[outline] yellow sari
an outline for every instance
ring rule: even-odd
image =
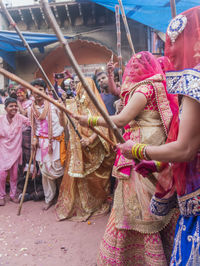
[[[65,173],[60,188],[58,200],[56,207],[56,213],[59,220],[68,219],[75,221],[85,221],[92,216],[99,216],[105,214],[109,211],[109,204],[107,200],[109,193],[109,179],[115,157],[115,154],[108,143],[104,141],[101,137],[97,136],[93,143],[89,145],[89,150],[82,147],[79,139],[71,125],[69,125],[69,133],[70,137],[67,149],[67,159]],[[67,100],[67,107],[73,114],[82,114],[99,115],[99,114],[94,105],[85,91],[81,83],[78,84],[78,85],[76,98]],[[93,133],[92,129],[82,127],[75,121],[77,127],[83,138],[89,138]],[[106,110],[105,106],[92,79],[88,79],[89,85],[97,99]],[[114,140],[114,136],[109,129],[98,127],[101,132],[112,140]]]

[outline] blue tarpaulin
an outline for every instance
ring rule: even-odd
[[[17,51],[22,51],[26,50],[22,41],[19,36],[16,32],[8,31],[0,31],[0,56],[10,65],[14,68],[15,68],[15,55]],[[44,52],[44,47],[55,42],[57,42],[57,38],[55,35],[51,34],[46,34],[36,33],[24,32],[26,33],[22,33],[25,39],[31,48],[37,48],[41,51],[39,52]],[[72,38],[70,37],[64,37],[67,38]]]
[[[172,17],[171,16],[170,0],[122,0],[122,1],[126,15],[129,18],[139,22],[148,26],[162,32],[166,32],[167,27]],[[200,5],[200,0],[176,0],[176,10],[177,14],[182,12],[193,7]],[[115,5],[118,4],[118,0],[90,0],[109,9],[113,11],[115,10]]]

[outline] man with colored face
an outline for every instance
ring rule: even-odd
[[[21,164],[22,158],[22,129],[23,125],[30,125],[29,119],[17,113],[18,110],[17,101],[16,99],[10,97],[5,100],[5,106],[6,114],[0,116],[0,122],[1,126],[0,133],[0,151],[1,149],[0,156],[0,206],[5,206],[5,200],[6,192],[5,188],[6,180],[8,173],[10,173],[10,200],[15,203],[18,203],[18,199],[16,198],[16,194],[18,174],[18,165]]]

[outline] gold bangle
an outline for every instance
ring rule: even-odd
[[[88,119],[88,126],[92,126],[91,125],[92,116],[89,116]]]
[[[157,172],[160,172],[161,168],[161,162],[159,161],[154,161],[156,166]]]
[[[137,143],[133,145],[132,148],[132,152],[133,158],[134,158],[138,159],[137,155],[137,151],[139,145],[141,145]]]
[[[99,117],[100,116],[94,116],[92,119],[92,125],[93,127],[97,126],[98,121]]]
[[[145,154],[145,150],[147,146],[147,144],[143,144],[137,143],[138,144],[134,144],[131,151],[132,151],[132,154],[133,158],[137,159],[138,160],[145,160],[143,159],[147,160],[147,156]]]

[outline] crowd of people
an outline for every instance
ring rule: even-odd
[[[200,125],[199,120],[200,104],[200,7],[195,7],[174,18],[170,23],[167,30],[165,48],[165,56],[157,58],[148,51],[139,52],[131,57],[124,70],[122,84],[120,84],[119,73],[111,59],[106,70],[98,69],[95,73],[95,79],[87,78],[88,83],[97,100],[115,125],[121,129],[125,142],[114,147],[91,129],[95,127],[107,138],[117,144],[117,139],[105,120],[98,111],[76,76],[74,78],[66,69],[60,74],[55,74],[55,91],[48,89],[44,80],[38,79],[31,82],[32,86],[54,98],[56,93],[59,97],[59,102],[72,112],[74,124],[73,126],[63,112],[36,92],[32,93],[21,85],[14,90],[1,90],[0,105],[5,107],[5,113],[0,116],[1,127],[0,134],[0,206],[6,205],[6,180],[10,180],[10,201],[19,202],[28,165],[31,159],[29,190],[25,199],[39,200],[44,199],[45,203],[43,209],[47,210],[55,204],[56,215],[58,220],[86,221],[91,217],[95,218],[111,211],[106,230],[101,243],[96,265],[200,265],[200,234],[199,230],[200,200],[200,157],[199,153],[200,143]],[[63,80],[59,87],[59,79]]]

